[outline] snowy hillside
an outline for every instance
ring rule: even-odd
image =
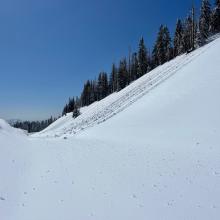
[[[0,120],[0,219],[11,220],[128,220],[220,220],[220,118],[219,114],[220,110],[220,38],[207,45],[187,55],[182,56],[156,69],[147,75],[141,78],[120,92],[113,94],[105,99],[83,109],[81,116],[75,120],[69,115],[58,120],[41,133],[30,136],[22,135]],[[59,136],[63,138],[50,138]]]
[[[22,136],[26,135],[26,132],[24,130],[12,128],[7,122],[1,119],[0,120],[0,135],[5,135],[12,136],[10,135],[17,136]]]
[[[213,42],[206,46],[199,49],[194,52],[187,55],[183,55],[159,67],[137,80],[127,87],[121,91],[113,94],[104,99],[89,106],[83,109],[82,114],[76,119],[72,119],[72,114],[68,114],[68,115],[58,120],[43,131],[37,134],[33,136],[40,137],[44,136],[49,137],[70,136],[93,126],[101,123],[116,115],[118,113],[122,111],[144,96],[161,83],[176,73],[179,74],[180,71],[184,70],[187,65],[191,66],[193,66],[189,64],[195,61],[200,60],[200,56],[208,50],[209,48],[215,46],[218,40]]]

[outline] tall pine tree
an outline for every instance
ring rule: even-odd
[[[212,13],[211,20],[211,32],[215,34],[215,33],[219,33],[220,31],[220,0],[216,0],[215,5],[215,7]]]
[[[120,61],[118,72],[118,90],[120,90],[124,88],[128,85],[128,76],[127,63],[125,57],[124,59]]]
[[[184,52],[186,52],[192,50],[193,46],[192,39],[192,32],[193,22],[191,16],[188,16],[185,21],[184,27],[183,42],[183,48]]]
[[[171,59],[173,55],[172,54],[171,39],[169,31],[167,27],[162,25],[161,25],[159,30],[156,42],[154,46],[153,53],[153,66],[155,67],[163,64]]]
[[[75,103],[72,116],[73,118],[77,118],[80,114],[80,112],[78,104],[75,102]]]
[[[165,54],[165,60],[166,62],[172,59],[173,57],[173,49],[171,43],[171,39],[169,30],[167,26],[165,26],[163,32],[163,39]]]
[[[148,59],[147,50],[144,42],[144,38],[142,37],[140,40],[139,44],[138,57],[138,72],[139,76],[143,76],[146,72],[147,74],[148,66]]]
[[[210,32],[211,13],[210,2],[208,0],[202,0],[201,12],[199,20],[199,32],[198,37],[200,46],[201,45],[203,45],[209,36]]]
[[[112,66],[111,75],[110,73],[109,87],[110,93],[113,93],[117,91],[118,89],[118,76],[117,69],[115,64],[113,64]]]
[[[176,56],[180,55],[183,51],[183,40],[184,30],[182,22],[179,18],[177,21],[176,28],[174,36],[174,56]]]
[[[84,85],[83,91],[81,95],[81,100],[82,106],[87,106],[91,104],[92,103],[91,100],[91,83],[88,79],[87,81]]]
[[[139,65],[138,60],[137,53],[133,53],[132,55],[131,62],[131,80],[133,81],[137,79],[139,75],[138,72]]]
[[[104,98],[108,95],[109,87],[108,78],[107,73],[103,72],[102,71],[99,75],[98,80],[98,100],[100,100]]]

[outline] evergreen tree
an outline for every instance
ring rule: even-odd
[[[147,72],[149,72],[153,69],[152,62],[152,55],[150,50],[148,50],[148,59],[147,57],[148,61],[148,68]]]
[[[174,56],[176,56],[180,55],[183,51],[183,40],[184,30],[182,22],[179,18],[177,21],[176,28],[174,36]]]
[[[87,106],[91,104],[91,83],[88,79],[87,81],[84,85],[83,91],[81,95],[81,100],[82,106]]]
[[[98,80],[98,100],[100,100],[104,98],[108,95],[108,90],[109,86],[108,88],[109,83],[108,82],[108,78],[107,73],[103,72],[102,71],[99,75]]]
[[[186,52],[191,50],[193,46],[192,43],[192,32],[193,22],[191,16],[188,16],[185,22],[184,28],[183,43],[183,51]]]
[[[138,59],[138,75],[141,76],[142,76],[147,73],[148,67],[148,59],[147,50],[145,46],[144,40],[143,36],[140,40],[139,44]]]
[[[195,8],[193,4],[191,11],[192,26],[191,33],[191,47],[193,51],[195,49],[195,45],[197,37],[197,25],[195,15]]]
[[[207,39],[209,36],[210,30],[211,14],[211,8],[210,4],[208,0],[202,0],[201,12],[199,20],[199,34],[198,36],[199,40],[199,44],[204,44]]]
[[[190,15],[186,18],[184,25],[183,43],[183,52],[189,52],[195,49],[195,47],[197,36],[197,26],[195,16],[195,10],[193,5]]]
[[[117,69],[114,63],[112,66],[112,70],[110,76],[109,85],[110,93],[113,93],[117,91],[118,89],[118,81],[117,83],[118,79],[117,73]]]
[[[152,55],[152,64],[151,62],[152,68],[157,68],[155,67],[159,66],[158,52],[157,41],[156,41],[153,48]]]
[[[66,104],[63,110],[62,115],[63,116],[67,114],[68,112],[68,105]]]
[[[81,101],[79,97],[77,96],[76,95],[75,101],[75,105],[79,106],[77,107],[82,107]]]
[[[163,64],[171,59],[173,55],[172,54],[171,39],[169,31],[167,27],[162,25],[161,25],[159,30],[156,42],[154,46],[153,53],[153,66],[155,67]]]
[[[190,49],[191,45],[190,40],[190,31],[191,25],[190,27],[191,23],[191,18],[189,17],[185,20],[184,27],[183,42],[183,51],[186,52]]]
[[[139,65],[138,60],[137,53],[133,53],[132,55],[131,62],[131,81],[133,81],[137,79],[139,75],[138,72]]]
[[[77,118],[80,114],[79,106],[75,103],[74,109],[73,112],[73,116],[72,114],[73,118]]]
[[[103,91],[102,84],[102,73],[100,73],[98,77],[97,88],[97,94],[98,100],[101,100],[102,98],[102,89]]]
[[[129,85],[132,81],[132,79],[131,66],[132,66],[131,61],[131,51],[129,46],[129,52],[127,65],[128,75],[128,83]]]
[[[153,52],[154,64],[155,67],[164,63],[165,61],[165,53],[163,43],[163,33],[164,27],[165,26],[161,25],[157,36],[156,42],[154,46]]]
[[[68,111],[67,109],[68,113],[69,113],[73,111],[75,105],[75,101],[74,96],[71,100],[71,98],[69,98],[69,102],[67,106],[68,106]]]
[[[220,31],[220,0],[216,0],[215,5],[215,7],[212,13],[211,18],[211,22],[210,26],[211,32],[215,34],[215,33],[219,33]]]
[[[173,49],[171,43],[171,39],[169,30],[167,26],[165,26],[163,32],[163,41],[165,53],[165,60],[166,62],[172,59],[173,57]]]
[[[118,90],[120,90],[124,88],[128,85],[128,77],[127,64],[126,59],[124,59],[120,61],[118,72]]]
[[[92,103],[98,100],[97,93],[97,85],[96,80],[93,80],[89,83],[91,83],[91,89],[90,93],[91,91],[90,98],[90,103]],[[80,106],[79,104],[78,106]]]

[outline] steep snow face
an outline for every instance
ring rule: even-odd
[[[191,62],[181,68],[178,67],[178,71],[167,80],[159,85],[156,89],[151,90],[148,94],[143,96],[132,105],[125,109],[110,120],[91,129],[89,129],[81,133],[80,136],[86,137],[86,136],[107,138],[113,139],[117,136],[117,140],[121,139],[125,141],[134,140],[134,136],[138,140],[147,138],[147,142],[162,142],[168,144],[172,141],[176,141],[176,145],[180,140],[185,144],[189,141],[198,139],[215,144],[219,144],[220,124],[220,103],[219,99],[220,89],[220,38],[210,44],[203,47],[196,51],[187,58],[187,56],[178,57],[177,59],[184,60],[189,59]],[[171,65],[176,61],[172,61],[167,65]],[[181,66],[183,61],[179,62]],[[162,65],[161,69],[165,68]]]
[[[47,129],[36,136],[27,137],[11,135],[0,135],[0,219],[9,220],[58,220],[62,219],[69,220],[75,219],[80,220],[135,220],[177,220],[219,220],[220,212],[220,115],[220,101],[219,97],[220,91],[220,38],[190,54],[182,56],[160,67],[132,84],[121,92],[113,94],[100,102],[96,103],[83,109],[83,114],[75,121],[69,115],[58,120]],[[44,137],[67,136],[67,138],[40,138]]]
[[[73,119],[71,114],[61,118],[47,128],[43,131],[33,136],[38,137],[54,137],[71,136],[99,124],[104,122],[110,118],[111,118],[130,106],[138,100],[143,98],[148,99],[147,93],[151,93],[154,88],[158,86],[164,81],[174,75],[184,75],[185,79],[181,84],[185,87],[185,90],[187,90],[188,82],[191,83],[191,77],[188,73],[190,72],[194,80],[193,85],[197,84],[196,79],[198,76],[193,74],[196,70],[198,75],[201,71],[201,69],[195,68],[197,62],[199,66],[203,67],[205,60],[210,60],[210,57],[206,54],[213,54],[213,51],[208,49],[215,47],[218,43],[219,39],[187,55],[182,55],[171,61],[159,67],[137,80],[127,87],[121,91],[113,94],[104,99],[89,106],[83,109],[82,113],[77,119]],[[169,97],[172,98],[177,96],[178,90],[174,90],[174,94],[170,92],[174,88],[171,87],[166,93],[170,91]],[[217,60],[212,61],[219,62],[218,57]],[[205,73],[203,69],[201,74]],[[218,52],[214,56],[218,56]],[[192,92],[189,89],[188,93]],[[203,54],[206,53],[205,57]]]

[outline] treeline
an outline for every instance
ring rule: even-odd
[[[80,97],[70,98],[68,103],[65,106],[63,110],[62,115],[73,112],[73,117],[77,117],[80,113],[78,108],[89,105],[104,98],[113,93],[121,90],[134,81],[158,66],[163,64],[181,54],[188,53],[205,44],[210,36],[220,32],[220,0],[216,0],[214,8],[212,8],[209,0],[202,0],[200,12],[198,19],[196,18],[194,6],[191,10],[188,16],[184,20],[178,19],[176,25],[173,40],[167,26],[163,25],[160,26],[152,52],[146,48],[143,36],[140,40],[137,52],[133,52],[127,57],[122,58],[117,65],[113,63],[111,73],[102,72],[99,74],[97,79],[86,81],[84,85],[83,90]]]
[[[13,127],[18,128],[25,130],[29,133],[38,132],[44,129],[54,122],[55,121],[58,119],[52,117],[46,120],[38,121],[19,121],[14,123],[13,126]]]

